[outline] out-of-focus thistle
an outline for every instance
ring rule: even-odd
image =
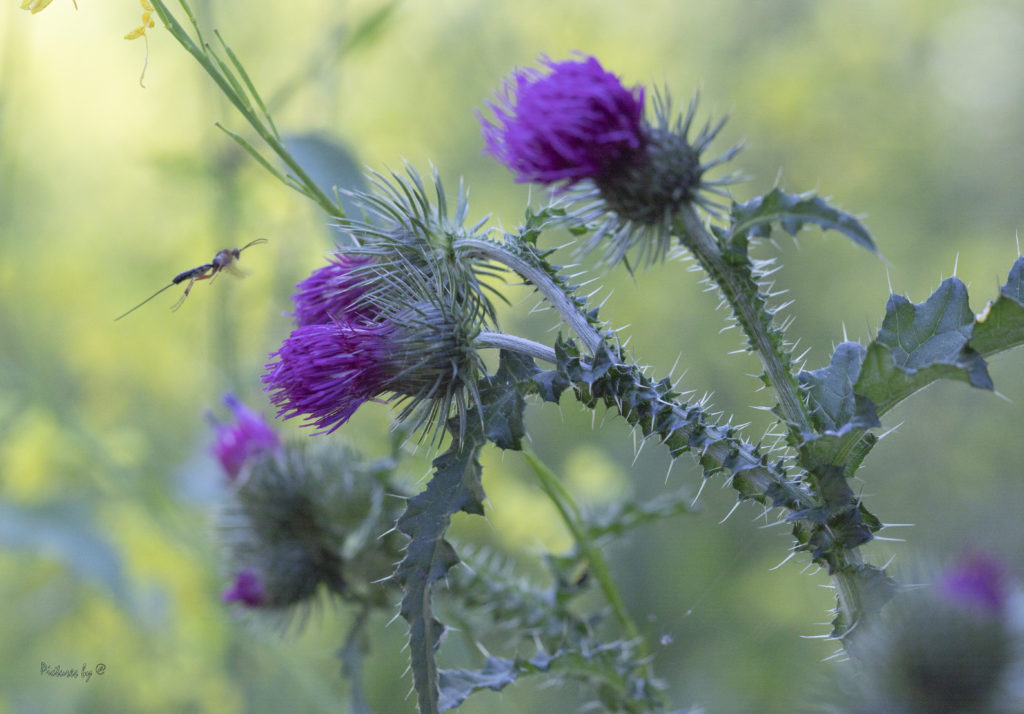
[[[238,439],[222,425],[216,425],[217,437],[213,449],[228,473],[245,473],[245,478],[234,479],[229,501],[220,518],[227,568],[233,583],[222,593],[223,600],[262,610],[289,613],[293,606],[312,603],[321,586],[330,594],[371,607],[388,605],[387,585],[381,583],[391,573],[405,539],[392,530],[403,503],[393,496],[401,490],[389,482],[395,464],[389,459],[367,463],[349,449],[332,444],[278,444],[272,449],[228,449],[229,453],[245,455],[228,461],[232,471],[221,457],[226,443],[266,444],[267,435],[254,428],[238,432]],[[253,427],[254,412],[232,398],[229,404],[241,422]],[[245,434],[259,433],[258,437],[247,439]]]
[[[235,419],[232,423],[213,420],[215,438],[211,449],[230,481],[237,479],[245,466],[254,462],[260,454],[281,450],[281,441],[276,431],[255,411],[240,401],[234,395],[226,394],[223,401],[231,410]]]
[[[846,711],[891,714],[929,714],[936,712],[998,713],[1023,710],[1024,704],[1006,681],[1020,653],[1012,625],[1010,591],[1003,564],[988,555],[970,554],[939,575],[932,587],[909,590],[898,597],[879,621],[861,633],[855,633],[854,646],[858,656],[856,696]]]
[[[704,177],[708,170],[731,159],[740,149],[736,145],[719,158],[704,161],[702,155],[725,123],[706,124],[692,140],[689,136],[698,101],[694,98],[685,117],[673,117],[668,93],[654,93],[654,121],[644,120],[644,88],[627,89],[592,56],[561,62],[541,58],[548,72],[522,68],[512,75],[490,106],[495,118],[492,123],[479,114],[487,151],[510,169],[518,181],[560,186],[578,207],[569,214],[574,221],[595,228],[586,248],[591,249],[603,244],[608,263],[623,261],[635,247],[639,263],[662,260],[671,248],[675,219],[682,208],[695,206],[716,214],[723,207],[715,198],[728,195],[723,187],[738,180],[735,174],[711,181]]]

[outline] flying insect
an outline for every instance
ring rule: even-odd
[[[195,282],[214,278],[225,270],[235,270],[234,263],[239,259],[241,252],[254,245],[269,242],[264,238],[258,238],[239,248],[219,250],[210,262],[182,272],[175,276],[170,283],[115,319],[115,321],[122,319],[173,286],[189,281],[183,294],[170,310],[175,311],[182,305],[189,294]]]

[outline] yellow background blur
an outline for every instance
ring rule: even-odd
[[[340,607],[320,611],[306,627],[283,636],[239,619],[218,600],[224,584],[213,525],[223,489],[203,415],[229,390],[269,415],[257,378],[268,355],[287,333],[290,288],[321,262],[333,239],[322,212],[274,180],[213,125],[217,121],[249,138],[249,130],[195,63],[160,26],[150,30],[144,89],[138,84],[147,47],[120,38],[139,23],[138,3],[58,0],[36,16],[5,2],[0,20],[0,712],[209,712],[344,711],[347,688],[334,655],[349,615]],[[628,84],[667,85],[680,105],[701,88],[701,118],[731,114],[717,149],[743,138],[748,146],[734,163],[754,178],[733,192],[742,201],[780,182],[790,191],[815,189],[866,219],[889,266],[838,236],[812,231],[761,249],[786,263],[777,284],[790,288],[797,320],[789,335],[811,349],[807,368],[821,367],[843,335],[867,342],[879,327],[889,286],[919,302],[953,269],[970,286],[976,313],[995,295],[1018,251],[1014,238],[1024,219],[1024,12],[1015,1],[865,0],[857,3],[721,1],[595,2],[408,0],[366,42],[350,48],[351,30],[383,6],[374,2],[195,1],[203,28],[219,27],[274,110],[281,133],[317,132],[342,142],[370,169],[437,165],[452,192],[460,176],[471,186],[471,222],[488,213],[508,227],[520,220],[528,191],[485,155],[475,115],[511,68],[577,50],[595,55]],[[611,549],[610,557],[631,609],[659,645],[656,664],[676,706],[704,705],[716,712],[812,710],[833,674],[832,645],[798,637],[827,633],[828,578],[797,557],[775,571],[791,542],[785,526],[767,530],[749,505],[719,525],[735,498],[714,479],[701,497],[704,513],[649,527]],[[886,427],[906,423],[876,448],[861,475],[867,505],[885,522],[917,525],[883,532],[907,544],[875,543],[866,550],[876,563],[896,555],[896,569],[950,557],[965,546],[991,548],[1008,559],[1023,551],[1020,425],[1024,401],[1021,354],[994,358],[990,368],[1003,400],[958,383],[937,385],[886,416]],[[677,262],[628,276],[621,269],[602,279],[603,317],[627,328],[633,353],[660,378],[679,360],[676,375],[759,436],[764,426],[752,357],[724,355],[740,345],[694,275]],[[635,459],[635,443],[620,419],[584,413],[566,396],[561,407],[534,404],[527,415],[534,447],[588,504],[700,484],[689,456],[673,468],[654,442]],[[533,554],[569,544],[516,453],[484,455],[489,519],[455,519],[454,536],[509,550],[528,570]],[[377,712],[412,712],[401,621],[372,628],[367,691]],[[184,271],[257,236],[270,239],[241,257],[248,277],[200,283],[179,312],[170,313],[177,287],[118,323],[112,319]],[[476,694],[462,712],[575,710],[581,699],[526,681],[501,693]],[[372,455],[386,450],[387,411],[370,406],[336,435]],[[551,314],[526,316],[534,300],[512,289],[504,329],[551,342]],[[107,666],[88,682],[43,676],[41,662],[68,668]],[[411,484],[427,472],[428,454],[405,462]],[[283,431],[308,438],[291,423]]]

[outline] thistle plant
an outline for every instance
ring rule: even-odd
[[[152,0],[155,16],[205,68],[272,153],[265,155],[237,133],[227,132],[275,176],[319,205],[338,232],[338,250],[296,287],[290,313],[296,324],[267,362],[261,382],[280,419],[301,418],[312,443],[282,443],[269,425],[237,401],[228,401],[238,424],[216,427],[215,452],[235,490],[223,520],[228,579],[223,599],[247,611],[286,613],[326,594],[358,609],[357,628],[370,610],[398,611],[407,624],[411,680],[420,713],[453,709],[479,689],[501,690],[524,676],[582,682],[601,711],[658,712],[671,710],[651,643],[624,601],[603,551],[608,542],[646,524],[691,510],[689,494],[668,492],[652,502],[628,502],[602,520],[580,508],[559,477],[524,445],[531,411],[569,401],[618,414],[637,433],[697,462],[705,480],[719,479],[734,491],[738,502],[754,502],[792,530],[791,554],[827,572],[837,597],[829,637],[872,684],[842,705],[851,711],[931,711],[952,701],[964,711],[1006,711],[1021,705],[1016,659],[1021,637],[1013,629],[1008,575],[986,555],[966,561],[926,588],[911,589],[861,552],[884,525],[851,483],[878,440],[883,417],[903,400],[941,378],[993,391],[986,357],[1024,344],[1024,258],[1017,259],[997,297],[975,316],[964,283],[950,276],[921,304],[892,294],[876,337],[867,345],[843,339],[826,364],[806,370],[786,332],[790,324],[772,282],[777,263],[761,254],[771,237],[816,225],[878,255],[876,242],[862,221],[812,193],[790,193],[779,187],[740,203],[728,192],[740,174],[724,171],[740,147],[712,150],[725,120],[699,123],[696,97],[677,115],[667,90],[626,86],[594,57],[582,55],[514,71],[479,115],[484,150],[508,168],[515,180],[551,188],[550,199],[527,207],[520,225],[511,231],[486,217],[471,223],[467,191],[461,183],[452,203],[437,170],[426,179],[414,168],[370,176],[370,191],[340,189],[363,213],[358,219],[316,185],[288,151],[243,65],[218,34],[219,51],[204,43],[187,3],[180,4],[194,31],[190,36],[162,0]],[[760,384],[773,390],[774,441],[752,440],[703,400],[695,401],[665,374],[638,364],[570,271],[553,260],[568,234],[581,254],[600,253],[599,270],[635,272],[685,255],[697,264],[744,336],[744,348],[761,360]],[[521,454],[575,541],[571,551],[546,558],[547,586],[524,581],[500,555],[449,541],[451,519],[486,513],[480,454],[491,447]],[[399,443],[408,437],[436,450],[428,483],[414,494],[397,487],[400,448],[382,462],[367,462],[342,443],[345,424],[370,400],[393,405]],[[558,315],[560,334],[549,343],[502,329],[507,283],[525,283]],[[438,612],[456,612],[458,634],[480,645],[484,660],[476,668],[443,668],[438,657],[452,628]],[[582,613],[577,597],[598,590],[605,605]],[[346,672],[361,654],[345,645]],[[367,707],[356,680],[352,708]],[[963,667],[984,653],[983,666]]]

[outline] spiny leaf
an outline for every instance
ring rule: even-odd
[[[521,671],[516,661],[498,657],[488,657],[483,668],[479,670],[458,669],[450,670],[441,670],[439,679],[440,687],[440,711],[446,711],[457,707],[472,693],[485,688],[495,691],[499,691],[515,681]]]
[[[531,378],[538,370],[531,358],[501,349],[498,369],[480,390],[481,400],[484,405],[483,413],[484,431],[486,438],[501,448],[517,450],[521,449],[521,439],[525,435],[524,412],[526,404],[523,394],[529,387]]]
[[[734,203],[732,209],[732,224],[730,232],[732,239],[738,241],[738,250],[744,251],[746,239],[754,236],[769,237],[774,222],[791,235],[795,235],[807,223],[818,225],[823,230],[835,230],[849,237],[856,243],[876,253],[877,249],[873,239],[864,225],[852,215],[832,207],[823,199],[812,193],[789,194],[776,187],[769,193],[741,204]]]
[[[634,670],[639,666],[633,656],[633,648],[629,643],[617,641],[600,645],[585,642],[578,648],[563,649],[551,654],[540,652],[530,659],[520,658],[511,659],[489,656],[480,670],[442,670],[440,674],[441,690],[441,711],[457,707],[472,693],[484,688],[499,691],[524,675],[548,672],[564,677],[601,683],[598,693],[604,712],[631,712],[654,711],[661,684],[636,675]]]
[[[424,491],[409,500],[404,514],[399,518],[397,528],[411,538],[404,557],[397,567],[395,576],[404,589],[400,612],[410,625],[409,642],[411,666],[421,714],[438,712],[438,675],[435,650],[439,646],[444,627],[432,614],[431,593],[433,583],[444,577],[450,568],[459,561],[454,549],[444,538],[452,515],[460,511],[482,515],[484,495],[481,480],[481,468],[477,458],[484,439],[478,427],[467,429],[463,439],[454,439],[451,449],[434,460],[434,475]],[[458,424],[449,424],[449,429],[458,434]]]
[[[697,510],[693,504],[693,495],[687,490],[681,490],[673,493],[666,493],[644,502],[631,501],[618,505],[610,512],[589,519],[587,530],[590,539],[594,541],[609,535],[620,535],[644,524],[682,514],[693,513]]]
[[[983,357],[969,344],[974,328],[975,318],[969,307],[966,286],[954,276],[946,279],[924,303],[914,304],[902,296],[890,295],[882,326],[876,339],[869,347],[854,392],[873,401],[879,413],[883,413],[896,403],[938,378],[959,379],[979,388],[994,389]]]
[[[881,426],[873,405],[866,397],[854,394],[854,385],[857,381],[866,352],[863,346],[855,342],[844,342],[838,346],[833,355],[829,367],[799,374],[799,383],[806,391],[815,426],[821,434],[841,436],[853,428],[865,429]],[[815,435],[804,435],[805,440]]]
[[[987,305],[985,311],[974,319],[973,331],[967,343],[977,354],[985,356],[1024,345],[1024,257],[1017,259],[1012,267],[1006,284],[1002,286],[999,298]],[[896,367],[893,362],[871,367],[872,376],[865,376],[869,368],[862,367],[862,373],[854,390],[857,397],[869,394],[888,396],[883,403],[875,404],[877,414],[882,414],[932,381],[951,375],[949,369],[919,370],[912,379],[906,378],[885,384],[877,383],[880,374],[894,371]],[[819,438],[815,446],[818,455],[828,463],[841,463],[849,471],[855,470],[874,444],[871,435],[853,428],[838,439],[830,436]],[[957,298],[957,313],[962,335],[970,330],[965,323],[971,318],[963,295]],[[962,293],[962,288],[943,284],[933,297],[949,292]],[[884,348],[877,347],[867,356],[878,361],[886,357]],[[899,322],[890,301],[890,315],[886,317],[894,324]],[[964,378],[964,371],[951,368],[953,378]],[[969,351],[964,358],[976,365],[976,360]]]
[[[989,304],[983,314],[977,317],[977,323],[970,343],[980,354],[987,355],[1024,344],[1024,256],[1016,260],[1010,271],[1007,283],[1000,289],[1000,297],[994,302]]]
[[[563,575],[562,561],[549,553],[544,559],[552,574],[553,586],[543,589],[515,573],[515,566],[507,559],[498,555],[469,552],[465,557],[467,567],[454,569],[449,573],[447,597],[452,603],[452,608],[461,613],[460,630],[478,640],[477,632],[502,632],[506,639],[503,646],[514,651],[530,645],[553,651],[580,640],[591,632],[602,616],[598,614],[582,614],[571,603],[576,596],[587,590],[587,583],[569,582]],[[570,566],[575,570],[580,562],[577,556]]]
[[[456,418],[447,424],[454,440],[449,450],[434,460],[434,475],[424,491],[409,500],[405,512],[398,520],[397,528],[410,537],[406,552],[394,575],[404,588],[400,614],[408,621],[411,665],[421,712],[438,712],[438,673],[435,654],[445,627],[432,615],[432,584],[443,577],[459,561],[454,549],[444,538],[453,515],[459,511],[482,516],[484,495],[478,454],[488,439],[502,448],[519,449],[524,432],[523,413],[525,401],[521,391],[529,388],[529,377],[537,371],[532,359],[502,350],[498,369],[495,374],[481,381],[479,387],[481,412],[474,410],[466,416],[464,429]]]

